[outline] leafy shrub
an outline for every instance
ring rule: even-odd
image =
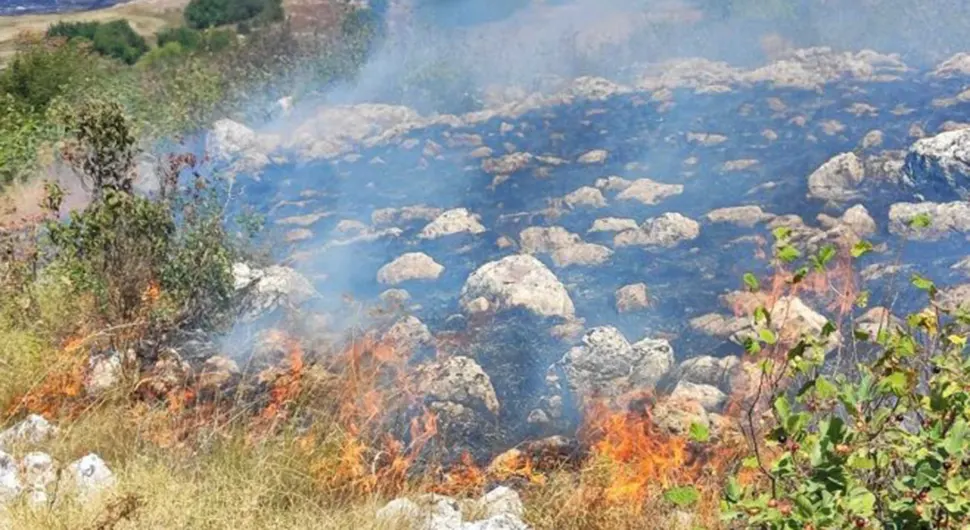
[[[91,298],[95,302],[96,312],[88,317],[103,328],[129,324],[145,332],[176,329],[182,326],[215,326],[230,308],[233,291],[231,268],[236,252],[223,225],[224,200],[199,182],[186,193],[179,192],[178,173],[192,158],[175,160],[163,185],[163,192],[157,200],[133,193],[133,163],[136,154],[135,141],[127,118],[118,104],[94,102],[81,107],[72,118],[73,141],[66,148],[65,157],[92,189],[93,201],[82,212],[74,212],[66,222],[52,221],[47,224],[47,244],[44,249],[52,261],[46,272],[62,278],[71,286],[75,296]],[[56,211],[58,206],[55,199],[50,208]]]
[[[49,27],[47,33],[47,38],[55,38],[59,37],[69,39],[82,38],[93,41],[97,31],[102,23],[92,21],[90,22],[67,22],[61,21]]]
[[[129,64],[134,64],[142,55],[148,51],[148,46],[144,38],[133,30],[127,20],[119,20],[100,25],[94,35],[94,49],[103,55],[117,59]]]
[[[190,27],[197,29],[202,29],[256,19],[268,22],[282,20],[283,12],[280,0],[191,0],[184,12],[185,20]]]
[[[724,517],[742,528],[866,528],[911,529],[966,528],[970,521],[970,361],[966,356],[970,312],[941,303],[934,283],[916,275],[912,283],[928,295],[927,309],[908,316],[905,323],[885,323],[876,332],[856,330],[854,345],[864,352],[868,346],[871,358],[855,367],[854,372],[829,375],[823,369],[825,354],[820,344],[837,332],[831,323],[819,337],[805,337],[779,356],[767,356],[761,363],[761,385],[770,404],[773,419],[764,435],[756,426],[758,420],[749,415],[748,434],[757,452],[744,463],[759,477],[745,488],[732,478],[725,491]],[[748,344],[752,352],[775,343],[767,311],[761,310],[759,338]],[[825,250],[812,260],[816,267],[823,266],[833,253]],[[872,247],[862,242],[852,251],[861,256]],[[796,256],[783,245],[787,261]],[[859,296],[858,305],[865,305],[865,296]]]
[[[202,33],[194,29],[182,26],[184,27],[171,28],[161,31],[156,34],[157,46],[160,48],[172,42],[177,43],[185,50],[192,51],[199,49],[202,45],[203,39]]]
[[[186,51],[180,43],[174,42],[169,42],[164,45],[153,49],[144,55],[138,62],[138,66],[142,68],[156,68],[165,63],[170,64],[183,59]]]
[[[17,54],[6,69],[0,71],[0,94],[9,94],[19,103],[34,111],[43,111],[54,99],[75,86],[78,80],[87,74],[92,62],[83,50],[71,45],[31,45]]]

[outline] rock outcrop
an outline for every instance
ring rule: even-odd
[[[498,312],[515,308],[525,309],[538,316],[571,319],[575,316],[575,308],[569,294],[561,282],[540,260],[528,255],[513,255],[484,265],[471,274],[465,283],[460,294],[460,303],[464,310],[469,313]]]
[[[912,145],[906,157],[905,164],[906,173],[921,194],[929,200],[958,198],[970,199],[970,127],[942,133],[936,136],[919,140]]]
[[[633,246],[652,247],[673,247],[684,241],[696,239],[700,234],[700,226],[697,222],[678,213],[666,213],[657,217],[646,220],[638,229],[621,232],[614,237],[614,246],[619,247]]]
[[[395,286],[408,281],[417,280],[435,280],[443,273],[444,267],[426,254],[418,252],[404,254],[382,267],[377,274],[377,280],[380,284]]]
[[[858,195],[857,189],[864,179],[865,173],[862,161],[852,152],[841,154],[827,161],[808,177],[809,196],[813,198],[837,201],[850,200]]]

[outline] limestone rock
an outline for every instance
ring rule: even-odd
[[[594,396],[615,397],[634,389],[649,389],[666,374],[673,364],[673,351],[667,340],[645,339],[631,345],[615,327],[605,326],[591,329],[583,337],[580,345],[570,349],[558,363],[566,378],[566,384],[571,392],[581,399]]]
[[[489,412],[496,418],[499,413],[499,404],[496,393],[488,376],[480,366],[471,358],[458,356],[435,362],[418,369],[418,388],[427,401],[453,402],[481,412]]]
[[[23,485],[20,479],[18,467],[16,461],[7,453],[0,451],[0,507],[14,500],[19,496],[23,489]]]
[[[605,198],[600,190],[594,187],[584,186],[568,194],[564,198],[565,204],[571,208],[583,207],[596,208],[606,207],[607,203]]]
[[[50,439],[57,434],[58,429],[41,416],[32,413],[19,423],[0,433],[0,449],[7,447],[14,444],[21,444],[34,445],[42,443]]]
[[[698,403],[708,412],[716,412],[720,411],[727,400],[727,395],[716,387],[704,384],[698,384],[687,381],[680,381],[670,395],[670,399],[675,400],[693,401]]]
[[[514,153],[497,158],[493,158],[482,160],[482,170],[489,174],[498,175],[509,175],[523,169],[531,163],[534,157],[529,153]]]
[[[914,143],[908,152],[905,163],[906,172],[919,191],[930,198],[952,198],[956,196],[965,199],[970,198],[970,129],[959,129],[919,140]]]
[[[634,200],[646,205],[653,205],[657,204],[667,197],[678,195],[684,192],[684,186],[679,184],[666,184],[645,178],[636,180],[632,183],[616,197],[620,200]]]
[[[625,313],[638,311],[649,307],[649,301],[647,285],[643,283],[638,283],[622,287],[615,292],[616,307],[617,313]]]
[[[486,231],[485,227],[481,224],[477,216],[472,214],[466,208],[457,208],[445,212],[440,215],[425,227],[420,233],[418,237],[422,239],[435,239],[453,234],[466,233],[474,235],[480,234]]]
[[[809,196],[813,198],[838,201],[848,200],[857,195],[856,189],[862,181],[865,175],[863,165],[859,158],[852,152],[841,154],[829,160],[813,172],[808,178]]]
[[[116,483],[116,478],[101,458],[95,454],[89,454],[69,465],[65,471],[71,490],[80,498],[84,500],[91,500],[107,490],[114,487]]]
[[[377,274],[377,282],[386,285],[397,285],[404,282],[414,280],[436,280],[443,272],[445,268],[429,256],[420,252],[413,252],[404,254],[380,268]]]
[[[592,266],[601,265],[609,260],[613,254],[612,250],[601,245],[590,243],[578,243],[576,244],[556,249],[551,256],[553,262],[556,266],[561,268],[578,265],[587,266]]]
[[[559,226],[551,227],[530,227],[523,230],[520,234],[520,245],[523,252],[534,254],[548,254],[554,252],[559,249],[571,246],[581,242],[580,236],[574,234]]]
[[[705,216],[708,221],[715,223],[730,223],[741,227],[750,228],[762,222],[772,219],[775,216],[765,213],[759,206],[739,206],[716,209],[711,211]]]
[[[592,150],[579,157],[578,162],[582,164],[590,165],[595,164],[601,164],[605,162],[609,154],[606,150]]]
[[[479,501],[479,507],[485,518],[490,518],[506,514],[521,518],[525,516],[525,508],[518,493],[510,488],[503,486],[499,486],[486,493]]]
[[[666,213],[657,217],[646,220],[637,230],[630,230],[619,233],[614,238],[614,246],[619,247],[633,246],[656,247],[673,247],[681,242],[696,239],[700,234],[700,226],[697,222],[678,213]]]
[[[630,187],[633,183],[628,180],[618,176],[610,176],[606,177],[600,178],[595,181],[594,186],[595,187],[601,190],[611,192],[620,192]]]
[[[596,219],[588,232],[590,233],[613,232],[622,232],[628,230],[634,230],[638,228],[638,224],[634,219],[622,218],[604,218]]]
[[[416,317],[409,315],[402,318],[398,321],[382,336],[382,340],[398,347],[406,351],[414,351],[421,347],[431,345],[434,340],[427,326]]]
[[[310,281],[292,268],[276,265],[261,269],[252,268],[246,263],[235,263],[232,268],[236,291],[246,291],[249,297],[250,313],[248,318],[256,318],[272,311],[280,307],[296,307],[317,295],[316,290]]]
[[[889,213],[890,231],[895,234],[910,239],[932,241],[941,239],[953,233],[970,234],[970,202],[957,201],[959,202],[941,203],[926,202],[918,203],[898,203],[891,205]],[[913,220],[922,216],[928,216],[930,223],[928,227],[913,226]]]
[[[675,381],[716,387],[726,393],[730,393],[732,389],[731,381],[733,373],[739,366],[740,360],[735,356],[728,356],[721,358],[717,358],[710,356],[697,356],[684,361],[670,374]]]
[[[542,262],[532,256],[519,254],[507,257],[485,264],[470,275],[463,287],[460,296],[461,306],[468,312],[475,312],[483,310],[498,312],[515,308],[525,309],[537,315],[548,317],[559,317],[570,320],[574,317],[575,309],[572,301],[564,286]]]

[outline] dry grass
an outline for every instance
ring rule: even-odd
[[[62,21],[67,22],[90,21],[108,22],[120,19],[127,19],[138,33],[150,37],[162,29],[181,24],[181,11],[189,0],[140,0],[108,8],[84,12],[60,14],[43,14],[0,17],[0,64],[9,59],[16,51],[16,46],[19,36],[23,33],[44,33],[51,24]]]

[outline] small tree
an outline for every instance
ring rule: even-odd
[[[758,395],[765,396],[771,418],[763,422],[759,414],[749,414],[746,429],[754,454],[742,464],[754,478],[744,485],[732,477],[726,486],[723,514],[730,527],[777,529],[859,528],[906,529],[968,528],[970,521],[970,361],[967,357],[967,333],[970,328],[970,307],[942,301],[933,282],[915,274],[911,283],[929,297],[926,309],[909,316],[904,323],[893,321],[888,314],[877,330],[854,330],[853,345],[869,349],[869,358],[849,372],[832,375],[825,367],[826,356],[821,344],[837,333],[834,323],[826,326],[819,337],[805,336],[793,346],[779,351],[777,338],[771,330],[770,311],[757,310],[759,329],[748,345],[749,351],[762,354]],[[823,268],[832,254],[824,251],[812,259],[814,267]],[[857,258],[873,248],[863,241],[851,251]],[[797,256],[788,245],[779,248],[789,259]],[[868,297],[858,296],[857,304],[864,307]],[[745,282],[757,285],[749,275]]]
[[[134,64],[143,55],[147,52],[149,48],[144,38],[134,31],[127,20],[118,20],[100,25],[94,35],[93,41],[95,50],[103,55],[117,59],[129,64]]]

